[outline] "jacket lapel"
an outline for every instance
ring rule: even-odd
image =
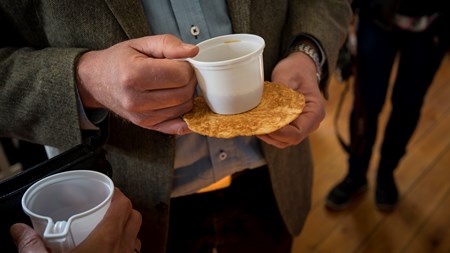
[[[230,18],[232,23],[233,31],[235,33],[248,33],[250,30],[250,18],[251,0],[227,0]]]
[[[128,1],[116,0],[105,0],[106,3],[111,11],[118,21],[122,28],[126,34],[130,39],[142,37],[150,34],[150,29],[148,25],[142,5],[140,0],[132,0]]]

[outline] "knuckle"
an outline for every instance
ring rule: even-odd
[[[137,100],[136,99],[136,98],[129,94],[124,94],[120,99],[120,106],[127,112],[131,113],[135,113],[139,112],[139,105]]]
[[[123,67],[127,70],[119,71],[117,74],[117,79],[120,84],[125,88],[133,88],[136,86],[136,82],[138,75],[138,70],[136,69]]]
[[[171,34],[165,34],[161,35],[161,41],[162,45],[171,45],[176,42],[178,43],[179,41],[177,37]]]
[[[24,238],[24,240],[18,245],[19,251],[19,252],[23,252],[22,251],[26,252],[26,249],[32,249],[36,248],[42,243],[40,238],[37,234]]]
[[[138,126],[147,127],[147,128],[152,126],[153,124],[152,125],[149,121],[142,119],[144,118],[138,117],[134,117],[131,121],[132,123]]]
[[[127,210],[131,210],[132,208],[132,203],[130,199],[126,197],[121,197],[123,198],[119,198],[115,201],[118,201],[118,204],[117,205],[122,207]]]
[[[193,82],[195,75],[194,70],[188,65],[188,67],[184,68],[180,72],[179,76],[180,80],[179,81],[186,84],[186,86],[191,87],[195,87],[195,83],[197,82]],[[182,63],[184,64],[189,64],[187,63]]]
[[[134,209],[132,211],[132,215],[136,220],[137,224],[140,225],[142,224],[142,217],[141,213]]]

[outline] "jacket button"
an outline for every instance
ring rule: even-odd
[[[227,153],[222,151],[221,153],[220,151],[219,158],[221,161],[222,161],[226,159],[227,159],[228,155]]]

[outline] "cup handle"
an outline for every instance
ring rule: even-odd
[[[70,224],[65,221],[58,221],[54,224],[53,221],[49,221],[49,222],[44,233],[44,237],[47,243],[47,246],[51,248],[51,253],[61,253],[66,252],[74,248],[75,244],[70,229],[69,230]]]

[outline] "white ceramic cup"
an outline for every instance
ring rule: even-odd
[[[24,211],[31,219],[34,230],[44,238],[51,249],[53,253],[62,253],[70,250],[82,242],[101,220],[109,207],[114,190],[114,186],[112,180],[107,176],[98,172],[87,170],[76,170],[56,174],[42,179],[31,186],[24,194],[22,198],[22,207]]]
[[[262,97],[264,80],[263,61],[263,52],[265,45],[264,39],[256,35],[248,34],[231,34],[213,38],[202,42],[197,45],[200,49],[198,55],[192,58],[186,59],[191,63],[195,70],[200,89],[208,105],[213,112],[220,114],[238,114],[252,109],[258,105]]]

